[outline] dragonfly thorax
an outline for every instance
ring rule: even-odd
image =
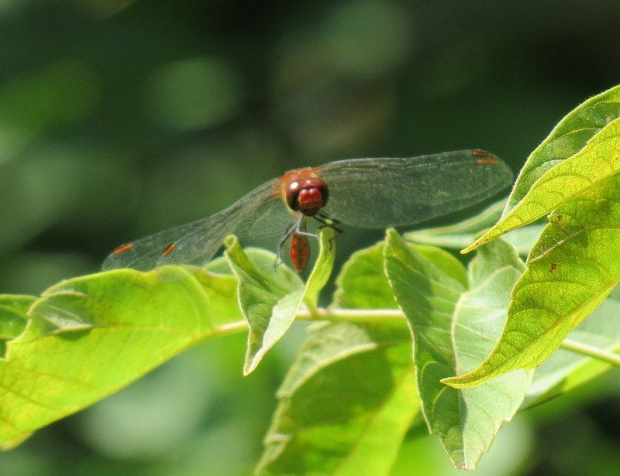
[[[318,213],[320,209],[326,205],[329,194],[327,184],[322,180],[317,177],[311,177],[301,180],[292,180],[286,189],[286,201],[289,208],[294,211],[298,211],[307,216],[312,216]]]

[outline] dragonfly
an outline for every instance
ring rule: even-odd
[[[279,256],[287,240],[291,240],[290,259],[297,272],[303,272],[307,264],[310,250],[308,238],[317,235],[306,230],[306,222],[314,219],[320,227],[331,227],[339,231],[345,226],[373,229],[414,225],[473,206],[495,195],[512,183],[513,175],[509,167],[491,152],[475,149],[405,158],[367,158],[339,160],[316,167],[308,167],[290,171],[261,185],[225,209],[209,217],[174,227],[117,247],[104,261],[103,269],[131,268],[145,271],[168,265],[189,265],[201,267],[213,258],[228,235],[234,234],[241,238],[256,238],[277,235],[281,236],[278,248]]]

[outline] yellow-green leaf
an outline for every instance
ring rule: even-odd
[[[7,447],[18,443],[35,430],[85,407],[125,386],[161,363],[201,340],[246,328],[236,304],[234,276],[201,272],[194,276],[178,268],[169,271],[184,279],[163,283],[155,272],[146,273],[129,270],[118,270],[64,281],[46,291],[43,296],[33,302],[31,296],[18,300],[15,308],[18,313],[29,305],[24,315],[29,322],[22,334],[6,343],[6,358],[0,361],[0,444]]]
[[[613,121],[620,117],[620,86],[616,86],[585,101],[564,117],[556,126],[545,140],[531,153],[521,171],[505,208],[504,215],[518,204],[524,197],[536,181],[549,170],[562,161],[576,154],[596,134]]]
[[[591,188],[577,200],[573,200],[557,210],[551,218],[540,239],[531,252],[528,262],[528,269],[519,280],[515,286],[508,312],[508,319],[500,340],[494,350],[478,368],[467,374],[443,380],[447,384],[459,389],[473,387],[512,370],[534,368],[542,363],[556,350],[571,331],[603,302],[620,281],[620,176],[615,176]]]
[[[316,308],[320,292],[330,278],[335,258],[336,241],[334,229],[330,227],[324,227],[319,234],[319,255],[307,280],[304,301],[308,307],[312,309]]]
[[[256,264],[250,260],[235,237],[226,238],[226,249],[225,254],[238,280],[238,290],[239,304],[249,326],[248,341],[244,366],[244,375],[251,373],[258,365],[263,357],[279,340],[290,327],[301,304],[305,290],[303,281],[289,268],[279,264],[276,270],[276,256],[269,252],[256,250],[255,255]]]
[[[569,158],[550,169],[534,183],[523,198],[490,230],[463,251],[465,253],[492,240],[509,231],[528,224],[593,188],[602,182],[620,172],[620,118],[612,121],[593,137],[588,142],[584,148]]]

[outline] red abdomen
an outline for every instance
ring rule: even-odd
[[[291,263],[297,272],[301,273],[304,271],[308,264],[310,256],[310,247],[308,237],[300,234],[295,230],[291,233],[290,252],[290,259]]]

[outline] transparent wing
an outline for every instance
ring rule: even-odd
[[[324,211],[343,223],[364,228],[380,228],[418,223],[471,206],[484,200],[510,185],[513,173],[501,160],[490,153],[477,150],[469,150],[409,158],[355,159],[330,163],[316,169],[316,174],[328,184],[330,196]],[[210,217],[156,233],[120,247],[106,258],[102,269],[131,268],[146,270],[170,264],[202,265],[209,261],[218,250],[227,235],[234,233],[241,237],[258,237],[282,234],[291,221],[291,213],[281,199],[281,179],[274,179],[257,188],[226,209]]]
[[[248,236],[256,237],[275,235],[283,232],[291,221],[290,213],[282,201],[279,192],[280,179],[274,179],[257,188],[226,209],[210,217],[162,231],[119,247],[107,257],[102,266],[104,270],[123,268],[132,268],[140,270],[150,270],[160,266],[176,264],[202,266],[211,259],[220,248],[225,237],[233,232],[241,237]]]
[[[356,159],[333,162],[318,168],[316,174],[326,182],[329,188],[329,200],[323,211],[345,224],[365,228],[379,228],[415,224],[465,208],[481,202],[512,184],[513,174],[505,163],[489,152],[477,150],[467,150],[407,158]]]

